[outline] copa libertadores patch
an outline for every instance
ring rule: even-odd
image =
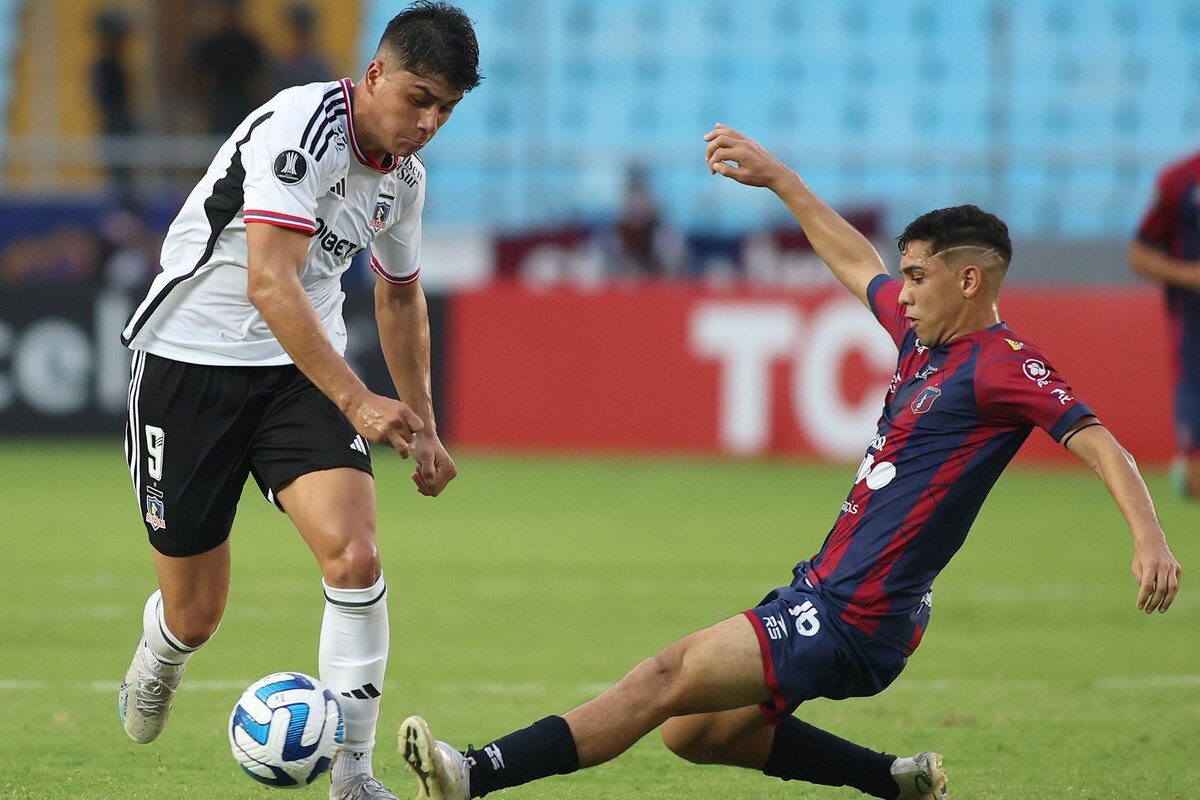
[[[289,149],[281,152],[273,162],[273,173],[280,182],[286,185],[294,185],[303,180],[307,172],[307,163],[302,154],[296,150]]]

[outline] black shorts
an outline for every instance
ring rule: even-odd
[[[174,361],[136,350],[133,358],[125,448],[140,512],[154,550],[169,556],[190,556],[208,551],[227,540],[246,479],[251,474],[268,500],[275,502],[275,493],[301,474],[346,466],[371,473],[369,447],[338,408],[293,365],[266,367],[207,366]]]

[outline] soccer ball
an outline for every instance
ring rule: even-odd
[[[344,740],[344,716],[336,696],[316,679],[302,673],[282,672],[266,676],[249,686],[233,708],[229,725],[229,738],[233,756],[245,772],[256,781],[275,787],[295,788],[307,785],[328,771],[335,753]]]

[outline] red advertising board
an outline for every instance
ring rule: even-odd
[[[777,290],[714,290],[692,285],[613,286],[592,290],[561,288],[540,290],[509,283],[455,294],[450,300],[448,399],[457,444],[531,450],[665,451],[813,457],[853,461],[862,455],[872,434],[896,359],[895,347],[862,306],[839,287],[796,292]],[[1011,288],[1002,299],[1002,315],[1018,335],[1045,348],[1055,366],[1140,461],[1162,463],[1171,457],[1170,376],[1165,318],[1157,294],[1149,290],[1070,288]],[[1040,460],[1070,458],[1043,433],[1034,432],[1021,458]]]

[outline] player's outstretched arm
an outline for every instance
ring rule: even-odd
[[[419,281],[396,285],[377,275],[375,295],[375,311],[381,346],[392,379],[398,393],[421,419],[423,426],[413,439],[413,454],[416,464],[412,478],[420,493],[429,496],[437,496],[458,473],[456,465],[438,437],[431,393],[428,310],[424,293]]]
[[[1162,284],[1171,285],[1200,292],[1200,266],[1195,263],[1174,258],[1140,241],[1135,241],[1129,246],[1128,257],[1130,266],[1134,272],[1145,278]]]
[[[711,171],[746,185],[769,188],[784,202],[800,224],[817,254],[830,268],[834,274],[860,301],[869,306],[867,290],[871,280],[887,270],[879,254],[866,238],[811,191],[797,173],[790,169],[759,143],[736,130],[718,123],[704,138],[707,143],[706,156]]]
[[[1137,608],[1149,614],[1155,610],[1165,613],[1174,601],[1180,585],[1181,567],[1171,550],[1156,515],[1150,495],[1132,457],[1095,417],[1084,417],[1063,438],[1066,447],[1097,473],[1113,497],[1129,525],[1134,541],[1132,572],[1139,585]]]
[[[414,434],[421,430],[423,423],[416,413],[402,402],[371,393],[328,340],[316,311],[300,283],[299,276],[307,257],[309,238],[305,233],[263,223],[247,223],[248,259],[247,297],[266,321],[272,332],[299,369],[340,408],[359,433],[373,442],[390,444],[400,455],[407,457]]]

